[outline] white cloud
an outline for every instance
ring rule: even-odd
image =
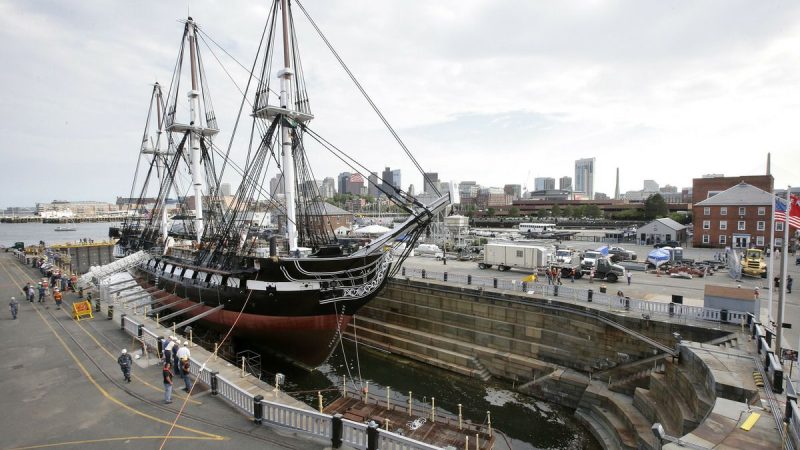
[[[613,194],[615,169],[620,166],[622,191],[640,189],[643,178],[683,187],[706,172],[734,175],[764,173],[767,152],[772,152],[777,188],[797,181],[795,122],[800,104],[798,65],[800,58],[800,5],[789,2],[713,1],[703,2],[603,1],[535,2],[515,1],[305,0],[306,7],[426,170],[439,172],[441,179],[474,180],[485,185],[531,182],[535,176],[573,176],[575,158],[597,157],[596,191]],[[127,195],[153,81],[168,85],[187,8],[179,2],[30,1],[0,2],[0,55],[6,68],[0,74],[0,119],[4,125],[0,153],[8,169],[0,179],[4,206],[26,205],[55,198],[111,200],[117,195]],[[379,172],[386,165],[403,169],[403,184],[421,186],[420,178],[394,144],[316,36],[306,35],[301,45],[315,119],[313,127]],[[242,1],[222,2],[192,1],[190,13],[206,33],[249,68],[269,4]],[[203,55],[222,132],[216,143],[225,148],[240,100],[238,93],[207,48]],[[346,169],[326,158],[314,170],[318,177],[333,176]],[[212,44],[212,49],[239,83],[244,81],[244,72]],[[300,33],[311,31],[299,11],[294,11]]]

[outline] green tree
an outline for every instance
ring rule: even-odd
[[[584,205],[575,205],[572,209],[570,217],[575,218],[580,218],[584,216],[585,216],[584,211],[585,208]]]
[[[596,205],[592,204],[593,205],[586,205],[584,213],[588,217],[594,218],[598,218],[602,217],[602,212],[600,208]]]
[[[553,217],[559,217],[562,215],[562,211],[558,204],[554,204],[551,210],[551,213]]]
[[[645,199],[644,209],[645,219],[650,220],[663,217],[667,217],[668,213],[668,209],[663,197],[658,192]]]
[[[494,217],[496,213],[496,212],[495,208],[491,208],[490,206],[487,211],[487,215],[490,217]]]
[[[538,219],[539,218],[543,218],[547,216],[547,210],[543,208],[541,208],[536,211]]]
[[[574,212],[574,208],[573,207],[568,205],[563,209],[562,214],[563,217],[573,217]]]
[[[611,215],[612,218],[618,220],[644,220],[644,208],[637,208],[635,209],[628,209],[616,212]]]
[[[508,212],[509,217],[518,217],[520,212],[518,207],[512,206],[509,210],[509,214]]]

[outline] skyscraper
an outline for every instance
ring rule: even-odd
[[[347,193],[348,183],[349,179],[352,174],[349,172],[343,172],[338,175],[337,180],[337,191],[339,194],[343,194]]]
[[[401,189],[401,184],[400,169],[391,170],[390,167],[385,167],[381,177],[384,190],[391,193],[395,191],[395,189]]]
[[[561,190],[565,190],[572,191],[572,178],[568,176],[564,176],[559,179],[559,189]]]
[[[438,173],[430,172],[432,173],[424,173],[423,188],[423,192],[427,193],[429,192],[433,192],[439,188],[439,178]]]
[[[371,172],[368,178],[369,182],[367,188],[369,195],[375,198],[379,196],[381,192],[379,188],[379,183],[380,184],[377,172]]]
[[[583,159],[576,160],[575,165],[575,191],[585,193],[587,199],[594,199],[594,184],[595,162],[595,158],[585,158]]]
[[[550,177],[538,177],[534,179],[534,187],[536,191],[547,190],[551,190],[555,189],[555,179]]]

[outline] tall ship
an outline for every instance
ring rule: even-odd
[[[215,142],[219,131],[200,51],[200,42],[213,42],[190,17],[185,23],[179,53],[166,99],[158,83],[154,87],[131,195],[129,217],[112,234],[118,238],[118,255],[145,250],[150,258],[132,270],[133,276],[167,309],[197,318],[211,328],[248,339],[302,366],[315,368],[329,357],[355,313],[380,292],[436,216],[444,213],[450,202],[450,193],[439,194],[426,205],[391,183],[377,183],[362,164],[316,132],[296,37],[295,20],[289,0],[275,0],[271,5],[259,51],[251,68],[230,142],[220,147]],[[330,204],[325,203],[306,151],[307,144],[329,153],[375,185],[407,218],[379,237],[366,241],[355,241],[337,236]],[[304,9],[300,9],[403,150],[425,176],[422,169]],[[231,156],[237,145],[236,136],[245,134],[245,158],[236,160]],[[228,196],[221,195],[222,179],[237,179],[239,187]],[[271,211],[278,219],[278,229],[270,229],[265,211]],[[273,187],[268,182],[270,172],[283,182]]]

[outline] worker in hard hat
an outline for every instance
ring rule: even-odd
[[[124,379],[127,383],[131,383],[131,377],[132,359],[130,355],[127,351],[127,349],[122,349],[117,361],[123,374]]]

